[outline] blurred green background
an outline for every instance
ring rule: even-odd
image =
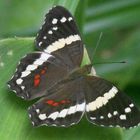
[[[110,64],[94,65],[98,75],[111,81],[114,83],[124,91],[134,100],[136,104],[140,107],[140,30],[140,0],[74,0],[26,0],[22,1],[18,0],[0,0],[0,139],[7,140],[67,140],[104,140],[140,140],[140,127],[129,130],[125,130],[117,128],[104,128],[88,123],[84,117],[78,125],[68,128],[63,128],[45,127],[33,128],[28,118],[27,107],[35,101],[28,102],[21,99],[7,89],[6,82],[11,76],[15,70],[16,65],[22,56],[34,50],[34,37],[42,24],[46,13],[53,5],[62,5],[70,10],[75,17],[90,57],[93,57],[93,52],[102,31],[103,35],[98,48],[94,56],[93,63],[126,60],[127,64]]]

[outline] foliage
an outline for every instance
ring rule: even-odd
[[[68,128],[41,127],[37,128],[33,128],[29,122],[27,111],[27,107],[31,105],[34,101],[28,102],[19,98],[7,89],[6,83],[12,75],[20,58],[26,54],[34,50],[34,38],[30,36],[35,36],[36,32],[43,21],[43,17],[48,9],[57,4],[62,5],[69,9],[75,16],[83,38],[90,56],[94,58],[92,63],[126,60],[127,64],[112,64],[94,65],[96,69],[97,74],[115,83],[120,87],[140,106],[140,97],[139,93],[140,87],[139,88],[140,78],[139,74],[140,64],[140,59],[139,55],[140,49],[140,18],[137,17],[140,13],[140,0],[109,0],[105,1],[101,0],[97,1],[87,0],[78,1],[64,0],[51,0],[53,1],[39,0],[34,1],[30,0],[19,1],[17,0],[6,1],[0,0],[0,38],[1,36],[0,45],[0,78],[1,76],[0,85],[0,107],[1,111],[0,116],[0,138],[6,140],[11,139],[20,140],[24,139],[35,140],[40,138],[41,140],[46,139],[52,140],[59,139],[63,140],[68,139],[73,140],[77,139],[82,140],[88,140],[92,139],[99,140],[140,140],[139,127],[129,130],[125,130],[117,128],[102,128],[88,123],[85,118],[76,126]],[[93,52],[101,32],[103,32],[103,36],[94,57]],[[87,54],[84,55],[84,63],[88,63]]]

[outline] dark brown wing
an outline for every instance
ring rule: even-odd
[[[139,110],[128,96],[123,93],[111,83],[105,80],[98,77],[92,76],[88,76],[86,79],[86,87],[87,87],[85,95],[86,97],[86,115],[89,121],[95,124],[103,126],[117,127],[118,126],[128,128],[134,127],[140,123],[140,112]]]
[[[27,55],[23,58],[21,60],[19,64],[15,73],[12,78],[8,83],[9,86],[17,95],[18,96],[24,99],[29,100],[39,97],[43,96],[44,95],[48,95],[47,90],[50,88],[65,76],[66,76],[69,71],[69,69],[61,60],[57,59],[53,56],[49,54],[42,52],[35,52],[37,53],[32,53]]]
[[[46,15],[45,21],[36,38],[36,43],[37,49],[38,49],[45,52],[50,53],[62,59],[65,63],[70,65],[72,68],[76,66],[80,66],[82,60],[83,54],[83,44],[77,27],[73,17],[69,12],[68,10],[61,6],[57,6],[51,9]]]
[[[29,116],[31,120],[33,125],[36,126],[44,125],[53,126],[67,127],[75,124],[79,122],[81,118],[84,113],[85,109],[85,100],[84,96],[82,82],[84,82],[80,79],[76,79],[74,80],[62,82],[49,91],[52,94],[49,96],[47,96],[43,98],[29,108]]]

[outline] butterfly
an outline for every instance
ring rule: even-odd
[[[61,6],[56,6],[51,9],[45,16],[45,21],[37,36],[35,40],[37,51],[28,54],[20,60],[14,75],[8,83],[9,88],[15,92],[17,96],[21,97],[25,100],[32,100],[38,98],[38,101],[29,107],[28,111],[30,119],[34,127],[35,126],[40,126],[44,125],[51,126],[67,127],[79,123],[79,122],[84,114],[86,115],[88,121],[94,124],[102,126],[115,127],[120,127],[129,128],[137,126],[140,122],[140,112],[139,110],[128,96],[110,82],[95,75],[91,74],[92,65],[90,64],[81,67],[81,64],[83,56],[84,47],[79,31],[75,22],[74,18],[68,10]]]

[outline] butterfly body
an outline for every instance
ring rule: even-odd
[[[68,77],[66,77],[66,79],[76,79],[81,77],[81,78],[85,76],[86,76],[91,73],[92,64],[91,66],[91,64],[87,65],[84,65],[86,66],[76,68],[69,73]],[[64,79],[65,79],[65,78],[64,78]]]
[[[20,60],[16,71],[14,75],[8,83],[9,88],[14,91],[16,95],[26,100],[32,100],[36,98],[40,99],[28,109],[29,116],[34,127],[44,125],[52,126],[67,127],[78,123],[84,114],[85,114],[89,122],[102,126],[110,126],[119,127],[117,126],[128,128],[136,126],[140,123],[140,111],[128,96],[110,82],[99,77],[91,73],[92,69],[92,65],[91,64],[81,67],[81,63],[83,58],[83,54],[84,46],[80,36],[80,34],[73,17],[63,6],[57,6],[51,9],[46,16],[46,19],[35,40],[38,51],[28,54]]]

